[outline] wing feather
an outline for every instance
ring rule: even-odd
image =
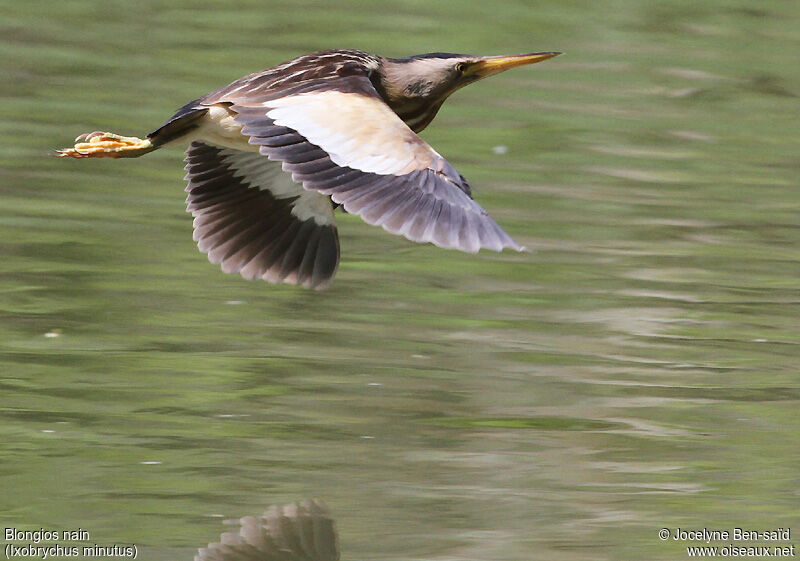
[[[237,273],[248,279],[262,278],[274,282],[286,282],[319,289],[327,286],[335,273],[339,256],[338,240],[330,201],[326,196],[305,190],[280,169],[280,164],[271,162],[264,156],[194,141],[187,152],[187,208],[194,216],[194,238],[200,250],[207,253],[210,261],[220,264],[224,272]]]
[[[278,88],[275,81],[251,80],[214,93],[201,100],[202,105],[225,104],[244,133],[266,158],[282,162],[283,170],[307,190],[327,195],[348,212],[359,215],[367,222],[417,242],[429,242],[441,247],[457,249],[474,253],[483,248],[499,251],[507,247],[519,250],[524,249],[504,232],[472,198],[469,184],[452,166],[408,127],[380,98],[364,70],[347,76],[315,78],[288,88]]]

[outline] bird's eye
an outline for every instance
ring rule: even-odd
[[[466,70],[467,64],[463,62],[462,62],[455,64],[455,71],[461,74]]]

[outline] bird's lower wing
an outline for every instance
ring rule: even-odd
[[[280,165],[255,152],[246,152],[195,141],[189,147],[186,158],[187,208],[194,216],[194,238],[200,250],[208,254],[210,262],[221,264],[224,272],[239,273],[246,278],[290,283],[317,289],[326,288],[335,273],[339,258],[339,244],[329,197],[304,190],[281,171]]]
[[[258,145],[261,153],[271,159],[281,161],[294,180],[309,190],[328,195],[348,212],[361,216],[365,221],[416,242],[430,242],[438,246],[475,253],[482,248],[500,251],[504,248],[523,249],[490,218],[484,209],[470,197],[468,184],[452,166],[408,127],[379,97],[366,77],[349,77],[328,81],[316,87],[312,85],[282,96],[259,96],[257,90],[238,89],[201,100],[205,104],[227,104],[251,144]]]

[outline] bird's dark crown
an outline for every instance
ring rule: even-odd
[[[469,55],[458,54],[452,53],[435,52],[423,54],[400,58],[390,59],[396,62],[409,62],[413,60],[426,59],[446,59],[469,58],[473,58]]]

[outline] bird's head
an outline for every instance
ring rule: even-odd
[[[400,59],[384,59],[382,82],[385,89],[390,98],[414,100],[424,100],[429,103],[441,102],[457,89],[481,79],[515,67],[537,63],[561,54],[557,52],[542,52],[516,55],[488,56],[475,56],[445,53],[432,53]]]

